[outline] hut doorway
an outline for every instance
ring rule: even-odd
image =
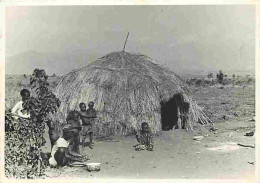
[[[177,108],[177,104],[174,98],[174,96],[167,101],[161,102],[161,118],[162,130],[165,131],[172,130],[174,126],[176,126],[178,121],[177,114],[178,110]]]

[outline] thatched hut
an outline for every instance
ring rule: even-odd
[[[190,96],[188,88],[184,81],[172,71],[159,65],[150,58],[144,55],[123,52],[114,52],[106,55],[80,69],[71,72],[63,76],[57,87],[56,92],[57,97],[62,101],[59,111],[59,118],[64,121],[69,110],[79,110],[79,103],[84,102],[94,101],[96,109],[98,113],[98,118],[96,122],[96,133],[100,133],[109,131],[109,134],[130,134],[140,128],[140,124],[146,120],[149,124],[152,130],[155,134],[168,126],[173,126],[177,121],[177,109],[178,103],[175,99],[176,94],[182,96],[184,100],[190,102],[190,107],[189,114],[190,118],[189,129],[192,129],[193,123],[198,122],[202,124],[208,124],[210,121]]]

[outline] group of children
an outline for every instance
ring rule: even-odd
[[[86,147],[85,146],[85,142],[87,135],[89,135],[90,143],[89,141],[89,146],[92,150],[93,148],[93,140],[92,142],[93,136],[93,126],[94,120],[97,116],[96,115],[97,113],[95,109],[94,108],[94,102],[89,102],[88,107],[90,108],[86,109],[86,104],[84,103],[80,103],[79,105],[80,111],[70,111],[67,118],[67,124],[71,125],[71,127],[75,130],[73,142],[73,149],[75,152],[79,152],[80,138],[80,133],[82,137],[82,148]]]
[[[80,103],[79,105],[80,111],[73,110],[69,112],[66,120],[67,124],[63,128],[63,136],[60,138],[50,121],[47,125],[49,126],[49,135],[51,142],[52,149],[51,152],[51,157],[49,160],[50,166],[63,166],[71,161],[82,161],[84,158],[84,156],[80,155],[80,136],[82,136],[82,148],[86,147],[85,146],[85,141],[87,136],[89,135],[89,147],[93,150],[93,126],[94,120],[97,116],[97,112],[94,108],[94,102],[89,102],[87,110],[86,107],[86,103]],[[135,150],[139,151],[144,150],[152,151],[154,146],[153,137],[147,122],[143,122],[141,125],[141,129],[136,135],[137,140],[139,144],[135,146]],[[24,111],[23,106],[24,102],[29,99],[30,95],[29,90],[23,89],[20,93],[22,101],[18,102],[12,110],[13,115],[18,118],[30,119],[30,115],[28,111]]]

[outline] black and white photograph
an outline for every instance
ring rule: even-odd
[[[256,113],[256,32],[257,13],[256,4],[200,4],[178,5],[55,5],[15,5],[5,6],[5,27],[4,31],[5,41],[5,97],[4,108],[5,112],[4,135],[4,169],[5,179],[30,179],[59,180],[78,179],[89,180],[104,179],[193,179],[246,180],[255,181],[256,157]]]

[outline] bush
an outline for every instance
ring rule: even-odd
[[[227,85],[232,84],[232,79],[224,78],[226,79],[223,79],[222,83],[223,85]]]
[[[52,92],[48,88],[49,84],[47,80],[48,78],[44,70],[35,69],[30,79],[30,84],[32,91],[36,93],[36,98],[32,97],[24,102],[23,106],[26,111],[30,113],[30,119],[21,119],[15,120],[6,110],[5,121],[6,130],[5,137],[5,172],[7,177],[16,178],[33,178],[38,177],[44,175],[44,171],[46,164],[43,160],[41,155],[43,154],[40,148],[42,146],[45,144],[45,140],[43,137],[46,122],[49,122],[50,119],[49,114],[56,112],[60,104],[60,102]]]
[[[224,75],[220,69],[219,73],[217,73],[217,76],[216,74],[218,81],[218,82],[222,84],[222,83],[224,76]]]
[[[213,73],[210,73],[207,75],[208,79],[212,79],[213,77]]]

